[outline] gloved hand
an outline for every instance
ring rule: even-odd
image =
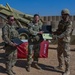
[[[63,37],[58,36],[56,37],[60,40],[63,40],[65,38]]]
[[[58,36],[56,35],[52,35],[53,39],[54,40],[58,40]]]
[[[38,34],[43,34],[43,31],[39,31]]]

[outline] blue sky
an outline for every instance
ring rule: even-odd
[[[34,15],[36,13],[37,13],[42,16],[47,16],[60,15],[61,14],[61,10],[65,8],[68,8],[70,11],[71,15],[75,15],[75,0],[0,0],[0,4],[3,4],[5,6],[7,2],[12,8],[14,8],[24,13]]]

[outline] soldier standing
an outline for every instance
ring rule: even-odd
[[[41,69],[39,65],[38,67],[38,60],[40,48],[40,42],[41,42],[40,38],[38,34],[42,34],[43,32],[41,30],[42,26],[42,22],[40,22],[40,19],[38,18],[40,18],[38,14],[35,14],[33,20],[29,25],[28,29],[29,29],[30,34],[28,42],[29,43],[28,48],[28,56],[27,60],[28,64],[27,70],[29,73],[32,62],[33,50],[34,52],[33,62],[34,60],[33,64],[34,62],[33,66],[38,69]]]
[[[72,23],[70,19],[70,13],[68,9],[65,9],[61,11],[62,19],[59,23],[58,28],[56,31],[56,32],[53,33],[57,35],[58,43],[57,53],[58,59],[59,64],[55,69],[63,70],[63,64],[62,59],[62,55],[63,53],[65,64],[65,71],[63,75],[70,75],[70,39],[72,28]]]
[[[6,58],[5,56],[6,60],[6,64],[5,64],[7,71],[8,75],[14,75],[15,74],[12,69],[16,62],[17,57],[17,53],[16,44],[11,41],[11,39],[15,39],[13,38],[18,37],[18,33],[16,29],[15,28],[14,23],[14,19],[13,15],[9,15],[7,18],[8,20],[8,24],[7,22],[5,26],[4,24],[4,27],[2,29],[2,37],[5,43],[5,50]]]

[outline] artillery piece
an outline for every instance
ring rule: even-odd
[[[16,24],[18,27],[19,28],[18,31],[20,35],[20,38],[23,39],[27,39],[28,37],[28,29],[27,31],[29,22],[33,20],[33,16],[31,15],[25,14],[15,9],[10,7],[8,3],[7,2],[6,6],[0,5],[0,16],[7,21],[7,18],[5,18],[9,15],[13,15],[15,19],[16,23]],[[41,20],[40,19],[40,21],[41,21]]]
[[[9,15],[13,15],[17,21],[19,28],[20,27],[25,27],[26,23],[27,24],[31,21],[33,16],[31,15],[25,14],[17,10],[10,7],[8,3],[7,2],[6,6],[0,5],[0,13],[1,15],[0,16],[5,19],[7,19],[5,18]],[[18,23],[18,22],[19,22],[20,23]]]

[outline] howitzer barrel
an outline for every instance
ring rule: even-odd
[[[4,15],[5,17],[9,15],[13,15],[16,20],[16,22],[20,25],[18,26],[22,27],[26,25],[32,20],[33,16],[31,15],[25,14],[17,10],[10,7],[9,4],[6,4],[6,6],[0,5],[0,14]],[[22,24],[23,24],[23,25],[22,26]]]

